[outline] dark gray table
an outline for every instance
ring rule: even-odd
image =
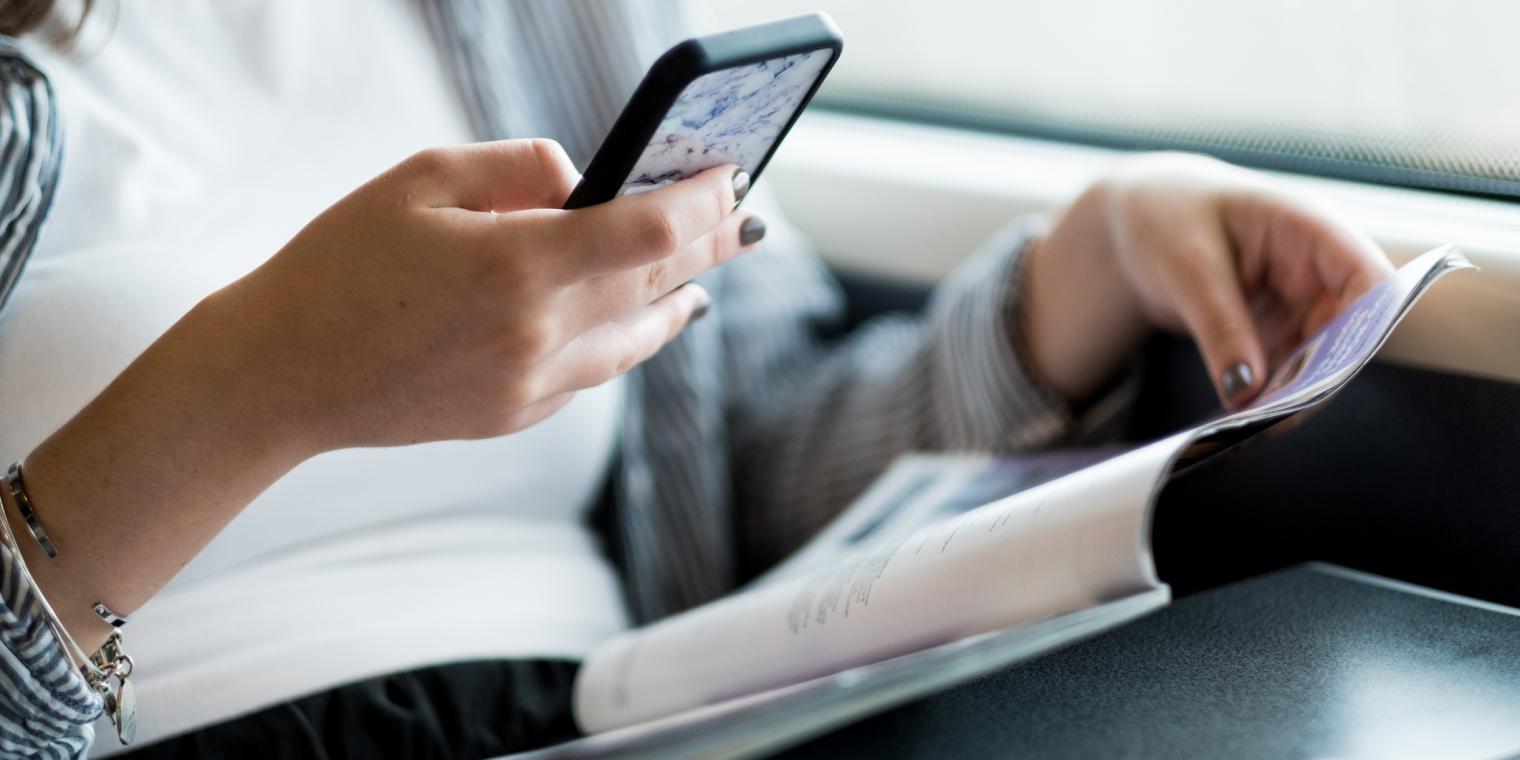
[[[1303,565],[1189,596],[1136,623],[1038,659],[847,726],[786,753],[787,757],[1050,757],[1283,758],[1506,757],[1520,755],[1520,611],[1431,592],[1326,565]]]

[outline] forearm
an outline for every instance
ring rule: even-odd
[[[275,362],[259,361],[250,350],[258,341],[228,339],[248,327],[223,292],[209,298],[180,320],[87,406],[26,457],[25,480],[34,509],[58,548],[58,556],[48,559],[25,531],[8,492],[4,493],[8,516],[39,587],[80,645],[91,651],[110,630],[89,608],[99,600],[121,614],[134,610],[155,594],[260,492],[310,453],[296,427],[287,421],[296,418]]]

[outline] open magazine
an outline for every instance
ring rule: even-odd
[[[734,595],[608,640],[587,657],[575,683],[575,718],[588,737],[527,755],[546,758],[594,756],[729,757],[779,749],[852,719],[1126,623],[1169,603],[1169,590],[1157,579],[1149,544],[1152,505],[1159,489],[1176,473],[1332,396],[1368,362],[1421,294],[1444,273],[1471,265],[1450,245],[1417,257],[1347,308],[1282,363],[1254,404],[1147,445],[1010,457],[983,455],[910,455],[900,459],[811,542],[777,568]]]

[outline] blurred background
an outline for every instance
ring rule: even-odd
[[[1262,438],[1251,453],[1167,487],[1158,509],[1154,543],[1162,574],[1180,594],[1313,557],[1513,604],[1516,483],[1513,461],[1520,382],[1520,57],[1514,53],[1520,0],[950,0],[891,2],[876,0],[724,0],[707,5],[713,30],[814,10],[830,12],[846,37],[843,57],[760,181],[772,184],[789,218],[804,229],[849,288],[879,302],[944,275],[1012,216],[1052,213],[1132,149],[1189,149],[1265,170],[1287,191],[1320,198],[1366,232],[1398,263],[1443,243],[1456,243],[1483,269],[1445,280],[1416,306],[1366,373],[1326,410],[1289,434]],[[1146,352],[1133,433],[1142,441],[1208,413],[1214,403],[1192,346],[1178,339]]]
[[[954,0],[903,3],[874,0],[725,0],[707,5],[713,27],[731,27],[818,9],[832,14],[846,35],[846,52],[816,104],[840,111],[1121,148],[1177,148],[1207,152],[1241,163],[1290,171],[1508,198],[1520,198],[1520,59],[1515,56],[1515,35],[1520,29],[1520,3],[1512,0],[1077,0],[1065,2]]]

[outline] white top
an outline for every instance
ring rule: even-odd
[[[22,455],[83,406],[152,341],[200,299],[263,262],[306,222],[345,193],[421,147],[470,141],[466,119],[416,6],[406,0],[220,0],[200,3],[124,3],[110,39],[78,56],[35,51],[53,77],[68,129],[63,179],[53,218],[0,324],[0,460]],[[525,432],[493,440],[334,452],[306,462],[258,498],[168,587],[135,615],[126,632],[139,699],[139,745],[356,679],[459,659],[546,655],[577,657],[626,624],[617,580],[583,523],[613,452],[622,388],[615,383],[582,393],[557,416]],[[116,741],[102,740],[95,754],[119,750]]]

